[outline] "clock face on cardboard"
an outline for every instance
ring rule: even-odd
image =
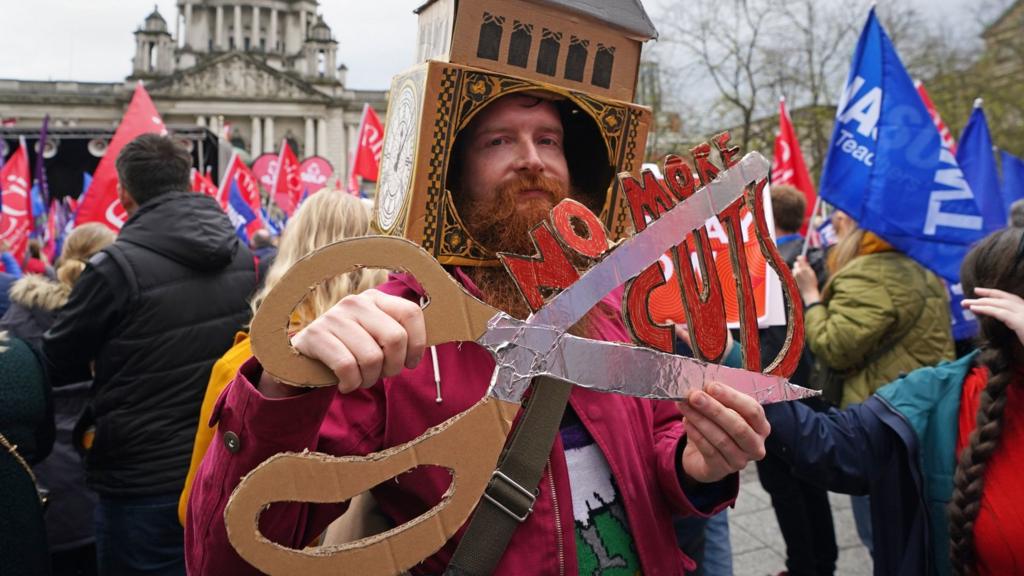
[[[390,232],[399,220],[409,194],[416,154],[421,98],[416,85],[411,81],[404,81],[400,87],[396,96],[389,106],[389,111],[385,133],[385,142],[381,160],[380,173],[380,181],[378,186],[377,223],[380,229],[385,232]]]

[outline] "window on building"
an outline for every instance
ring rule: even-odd
[[[318,76],[323,79],[326,75],[327,69],[327,57],[325,51],[321,49],[317,54],[317,64]]]

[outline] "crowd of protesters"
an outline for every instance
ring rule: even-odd
[[[215,200],[189,191],[190,155],[170,138],[146,134],[125,147],[117,160],[121,199],[130,217],[118,236],[96,223],[73,230],[53,267],[35,250],[29,262],[17,263],[5,250],[0,283],[0,437],[5,455],[0,458],[0,568],[4,574],[152,574],[233,573],[245,566],[223,539],[223,501],[255,454],[279,452],[294,430],[260,446],[253,416],[240,415],[243,404],[272,423],[294,419],[305,438],[287,449],[318,446],[361,454],[385,447],[383,411],[415,409],[389,394],[410,353],[424,353],[412,325],[396,369],[389,358],[358,375],[348,389],[299,394],[267,379],[253,356],[246,329],[256,308],[293,264],[324,244],[369,233],[368,207],[352,196],[328,191],[311,195],[293,214],[279,241],[262,232],[247,247]],[[938,277],[841,213],[832,216],[840,240],[832,248],[803,250],[804,198],[800,191],[781,185],[771,189],[778,249],[793,271],[805,309],[806,347],[792,382],[824,391],[821,399],[774,404],[763,411],[772,429],[761,454],[746,449],[771,497],[792,576],[835,574],[837,550],[827,490],[852,495],[858,533],[873,556],[876,574],[1002,574],[1024,569],[1018,543],[1024,540],[1024,514],[1012,483],[1024,467],[1024,421],[1018,415],[1024,401],[1024,231],[1016,221],[977,244],[963,264],[964,305],[981,320],[976,350],[955,359],[947,290]],[[678,561],[691,574],[730,573],[725,506],[735,498],[735,466],[714,468],[708,458],[682,452],[670,466],[682,492],[639,500],[651,508],[676,502],[676,546],[698,562]],[[428,503],[410,500],[412,483],[382,489],[383,503],[366,494],[334,524],[343,507],[274,507],[272,535],[292,546],[348,541],[408,520]],[[409,280],[363,269],[318,285],[290,317],[297,347],[312,356],[330,354],[318,336],[342,337],[322,319],[372,304],[376,322],[419,291]],[[549,176],[562,153],[541,147],[519,165],[516,150],[478,152],[471,131],[464,165],[507,163],[518,174]],[[653,532],[629,512],[634,501],[624,498],[626,541],[622,561],[653,573],[676,562],[651,559]],[[514,118],[516,131],[558,118],[559,109],[546,102],[508,100],[473,128],[484,134],[503,118]],[[426,362],[404,394],[433,397],[439,364]],[[505,216],[487,219],[492,227],[518,212],[487,196],[459,207],[482,218],[480,206]],[[767,328],[761,334],[762,358],[772,358],[785,342],[785,329]],[[590,411],[569,407],[561,435],[591,428]],[[494,272],[485,269],[458,276],[487,297]],[[706,446],[697,409],[684,405],[692,444]],[[446,375],[452,362],[479,362],[454,348],[440,350]],[[449,386],[443,409],[478,398]],[[654,420],[670,416],[639,401],[621,400]],[[414,437],[427,426],[413,421],[388,423]],[[743,408],[718,394],[702,396],[728,411]],[[445,491],[423,472],[429,488],[416,496],[428,499]],[[467,188],[488,184],[470,171],[460,178]],[[435,573],[444,565],[426,562],[412,572]],[[529,547],[514,541],[509,553],[526,557]],[[683,470],[699,461],[703,474]],[[636,472],[648,480],[662,469]],[[652,446],[645,458],[662,458]]]

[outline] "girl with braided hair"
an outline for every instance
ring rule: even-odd
[[[950,548],[953,573],[959,575],[1024,573],[1024,500],[1014,486],[1024,471],[1024,373],[1024,246],[1024,233],[1019,227],[995,234],[969,254],[963,265],[962,280],[966,293],[974,297],[963,302],[978,318],[981,329],[981,352],[963,384],[957,446],[959,457],[954,477],[954,488],[949,507]]]
[[[1024,470],[1024,331],[1024,228],[1007,228],[992,234],[971,250],[960,269],[966,297],[963,305],[978,317],[980,326],[979,351],[958,360],[916,370],[878,390],[862,404],[818,413],[797,402],[773,404],[764,408],[772,429],[765,448],[787,461],[797,476],[836,492],[871,496],[875,575],[920,574],[957,575],[1024,574],[1024,499],[1016,485]]]

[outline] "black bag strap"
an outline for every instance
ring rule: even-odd
[[[446,571],[444,576],[485,576],[494,572],[515,530],[532,512],[540,481],[572,389],[572,384],[551,378],[542,376],[533,379],[531,396],[527,401],[520,421],[509,439],[492,476]]]

